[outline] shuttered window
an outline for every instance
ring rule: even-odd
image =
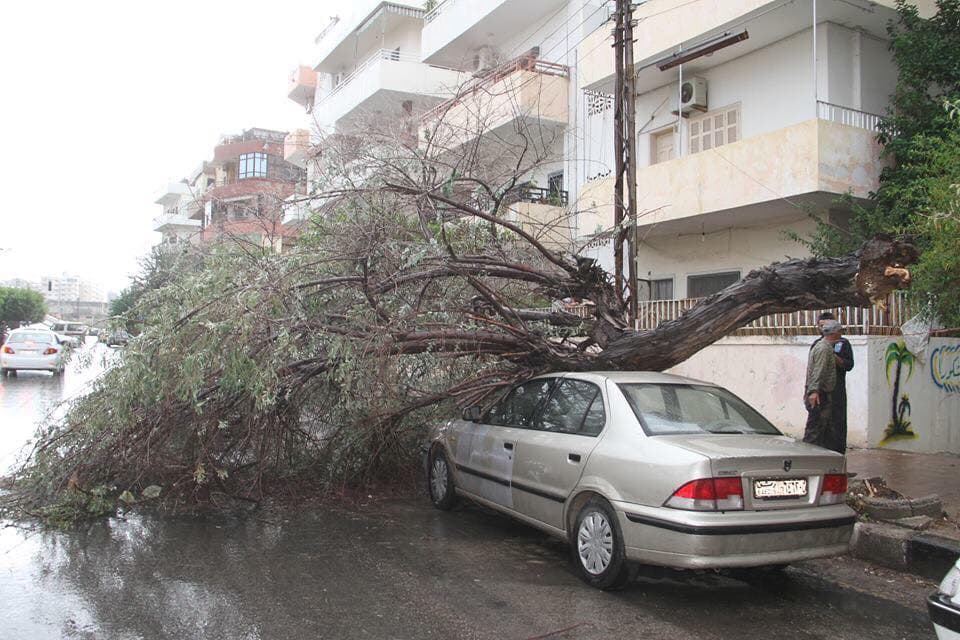
[[[688,124],[689,132],[689,153],[696,153],[734,142],[740,139],[740,131],[741,123],[739,106],[715,111],[690,120]]]
[[[687,281],[687,298],[699,298],[709,296],[716,293],[740,280],[740,271],[732,271],[730,272],[725,272],[688,276]]]

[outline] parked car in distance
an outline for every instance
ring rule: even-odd
[[[856,517],[845,501],[847,482],[845,458],[840,454],[786,437],[749,405],[719,386],[667,374],[638,372],[596,372],[546,375],[515,386],[486,409],[467,407],[462,418],[433,429],[427,451],[428,488],[435,507],[449,510],[460,495],[514,517],[568,542],[579,574],[589,584],[606,590],[627,584],[637,563],[689,568],[781,566],[804,559],[845,554]]]
[[[33,370],[50,371],[57,375],[63,374],[65,367],[65,350],[54,332],[43,329],[33,329],[21,328],[10,332],[0,350],[0,369],[4,375],[14,373],[20,370]]]
[[[81,342],[79,338],[76,337],[54,332],[56,335],[59,342],[66,347],[74,348],[79,347]],[[42,323],[35,323],[20,328],[31,329],[39,329],[45,331],[51,331],[50,325]]]
[[[58,323],[54,323],[51,327],[51,330],[57,333],[79,338],[81,342],[89,334],[89,328],[85,325],[81,323],[69,322],[62,322]]]
[[[928,597],[928,611],[938,639],[943,640],[960,640],[960,558],[942,580],[937,592]]]
[[[106,341],[107,346],[127,346],[132,336],[126,330],[118,330],[110,333]]]

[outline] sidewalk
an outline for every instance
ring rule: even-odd
[[[848,471],[857,472],[858,480],[878,476],[883,478],[888,486],[906,496],[915,498],[935,494],[939,496],[948,515],[955,520],[960,520],[960,456],[949,454],[935,454],[913,453],[881,449],[850,449],[847,453],[847,463]]]

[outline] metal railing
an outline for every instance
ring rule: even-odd
[[[843,326],[846,334],[875,335],[897,335],[901,326],[913,315],[907,303],[905,292],[893,292],[887,301],[887,308],[883,309],[877,305],[866,307],[847,306],[773,314],[761,317],[736,331],[734,335],[814,335],[818,333],[817,317],[826,310],[832,312]],[[639,330],[656,329],[660,324],[679,318],[687,311],[701,302],[703,298],[639,301],[637,324]]]
[[[455,96],[441,103],[421,116],[422,121],[430,121],[479,92],[485,90],[516,72],[529,71],[543,75],[569,78],[569,67],[558,63],[549,62],[527,54],[518,57],[494,68],[481,73],[470,82],[461,87]]]
[[[549,205],[554,206],[567,206],[568,202],[568,192],[565,190],[552,189],[548,187],[530,186],[523,186],[520,190],[518,198],[520,202],[524,202]]]
[[[883,116],[846,107],[823,101],[817,101],[817,112],[818,118],[841,124],[855,127],[879,133],[879,126],[883,119]]]
[[[339,83],[320,99],[319,104],[328,100],[339,92],[369,68],[382,61],[403,62],[422,64],[418,56],[413,54],[387,49],[379,49],[363,61],[348,74],[341,79]],[[448,68],[436,65],[428,65],[427,66],[439,69],[452,70]]]
[[[457,0],[442,0],[429,11],[425,14],[425,23],[429,24],[431,22],[436,18],[446,9],[455,4]]]

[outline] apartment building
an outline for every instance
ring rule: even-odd
[[[529,171],[510,206],[516,218],[557,246],[572,247],[572,228],[566,221],[568,144],[577,137],[570,113],[576,89],[570,75],[578,41],[606,19],[605,1],[599,0],[447,0],[426,11],[421,3],[369,1],[354,3],[351,13],[333,18],[317,39],[314,66],[299,66],[292,74],[288,97],[304,106],[317,136],[349,136],[368,129],[371,123],[421,135],[426,131],[453,154],[481,135],[502,147],[514,144],[518,134],[535,127],[537,133],[525,137],[544,146],[537,150],[543,161]],[[309,135],[295,131],[297,139],[288,138],[288,159],[299,161],[311,155]]]
[[[847,223],[851,202],[863,202],[876,187],[884,163],[876,137],[898,75],[889,54],[886,27],[896,16],[894,0],[722,0],[651,0],[636,7],[635,45],[637,105],[638,266],[642,277],[648,278],[647,299],[700,298],[720,290],[757,267],[805,253],[803,246],[790,239],[789,232],[805,235],[814,228],[810,213],[841,227]],[[581,158],[583,181],[577,192],[578,234],[582,239],[612,224],[613,178],[607,175],[613,163],[613,65],[609,28],[593,32],[579,47],[582,98],[587,106],[584,125],[585,151]],[[613,262],[609,242],[590,248],[606,265]]]
[[[284,159],[284,142],[288,132],[253,128],[239,134],[223,136],[214,148],[212,161],[205,161],[183,180],[168,184],[158,195],[155,202],[163,207],[163,213],[154,220],[154,229],[162,233],[161,250],[183,249],[184,245],[227,240],[248,242],[261,247],[281,251],[285,242],[291,242],[295,230],[283,226],[285,200],[304,189],[305,169]]]

